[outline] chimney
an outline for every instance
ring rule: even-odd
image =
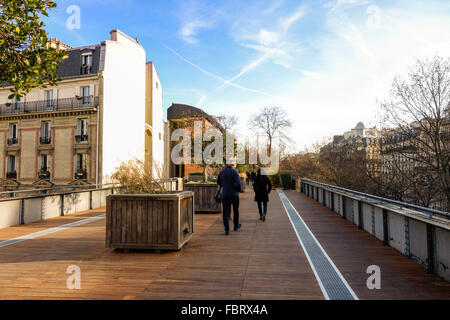
[[[72,47],[62,42],[56,38],[49,38],[47,42],[47,47],[52,48],[59,50],[63,50],[72,49]]]

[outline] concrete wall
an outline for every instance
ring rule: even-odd
[[[49,196],[44,198],[44,211],[43,220],[48,219],[60,216],[61,210],[61,196]]]
[[[441,276],[445,279],[450,279],[450,253],[449,255],[450,233],[449,231],[437,227],[435,230],[435,236],[436,250],[435,248],[436,256],[436,273]]]
[[[64,198],[64,215],[70,215],[78,212],[85,211],[90,209],[90,191],[74,193],[67,194],[25,198],[16,200],[6,200],[0,201],[0,229],[21,224],[21,216],[23,216],[23,223],[25,224],[57,217],[61,215],[61,199]],[[106,197],[112,193],[111,189],[103,190],[92,190],[92,208],[94,209],[106,206]],[[21,211],[23,201],[23,214]]]
[[[1,202],[0,205],[0,229],[5,228],[11,226],[15,226],[20,224],[20,211],[21,201],[19,200],[14,200],[16,201],[11,201]]]
[[[384,233],[383,210],[385,210],[387,217],[387,226],[388,244],[403,254],[409,257],[424,267],[440,276],[450,282],[450,250],[448,250],[450,242],[450,231],[445,226],[441,227],[432,223],[428,229],[427,227],[428,221],[403,214],[396,209],[389,208],[385,207],[386,203],[382,202],[373,203],[369,202],[366,198],[353,195],[350,198],[345,191],[339,191],[325,185],[318,185],[313,182],[310,186],[310,197],[317,201],[317,194],[319,197],[319,202],[322,203],[322,190],[326,189],[326,206],[331,209],[331,204],[330,197],[333,196],[335,200],[334,211],[342,216],[343,212],[343,200],[345,197],[345,205],[346,219],[358,226],[359,221],[358,210],[358,202],[361,202],[362,218],[362,228],[367,232],[371,234],[379,240],[384,241]],[[432,246],[432,253],[433,259],[429,258],[428,245]],[[307,191],[308,182],[304,182],[303,190]]]
[[[23,215],[25,224],[34,222],[42,220],[42,198],[33,198],[31,199],[25,199],[24,202],[24,211]]]

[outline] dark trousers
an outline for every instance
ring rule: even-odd
[[[267,201],[257,201],[258,208],[260,216],[268,214],[267,213]]]
[[[231,210],[231,207],[233,207],[233,215],[234,213],[233,219],[234,227],[236,228],[239,224],[239,197],[235,197],[231,198],[223,198],[223,203],[222,201],[223,209],[223,221],[225,229],[225,231],[229,231],[229,222]]]

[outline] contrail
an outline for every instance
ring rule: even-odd
[[[227,85],[229,85],[246,91],[255,93],[263,95],[274,98],[282,98],[259,90],[248,88],[234,83],[221,77],[211,73],[190,61],[172,49],[164,45],[163,46],[175,55],[201,72],[206,75],[210,77],[220,81]]]

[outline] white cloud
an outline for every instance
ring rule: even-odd
[[[302,4],[294,13],[286,17],[280,19],[279,25],[277,26],[275,31],[270,31],[263,27],[260,28],[257,33],[249,34],[246,35],[246,40],[250,40],[250,43],[246,42],[241,43],[241,46],[252,49],[258,52],[260,55],[245,65],[240,72],[231,78],[225,83],[215,89],[217,90],[222,89],[247,73],[256,68],[266,61],[271,61],[290,69],[290,63],[291,57],[288,52],[288,50],[293,45],[286,41],[283,41],[287,33],[294,23],[302,18],[306,13],[306,7]]]
[[[258,36],[258,41],[261,45],[266,46],[271,46],[275,44],[279,41],[280,35],[280,34],[276,32],[272,32],[262,28],[259,33]]]
[[[195,20],[197,21],[191,21],[184,24],[179,31],[179,35],[184,42],[191,44],[195,43],[199,40],[196,37],[198,33],[199,29],[206,28],[211,28],[213,25],[213,23],[200,20]]]
[[[365,5],[371,2],[371,0],[332,0],[334,1],[330,1],[325,4],[325,7],[330,8],[331,8],[331,11],[334,11],[342,7],[349,7],[356,6]]]

